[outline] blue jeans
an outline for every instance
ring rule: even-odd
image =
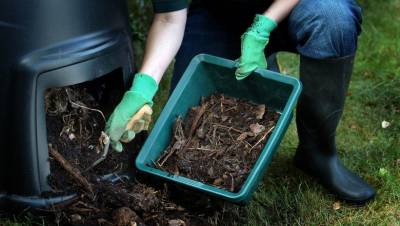
[[[283,21],[279,25],[271,34],[269,43],[265,51],[267,56],[280,51],[287,51],[297,53],[303,56],[315,59],[319,59],[336,58],[355,54],[357,46],[357,38],[361,31],[361,9],[354,0],[301,0],[298,4],[292,11],[290,15]],[[240,36],[251,24],[256,13],[260,13],[267,8],[253,9],[245,6],[231,9],[215,9],[200,4],[190,8],[182,46],[177,54],[171,86],[171,90],[173,90],[192,58],[196,55],[202,53],[210,54],[230,59],[237,59],[240,55]]]

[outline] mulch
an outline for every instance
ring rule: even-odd
[[[206,99],[203,99],[201,105],[190,109],[189,113],[185,119],[179,117],[174,125],[173,140],[164,153],[157,162],[157,167],[172,174],[184,176],[232,192],[238,192],[258,158],[279,117],[278,113],[268,108],[264,105],[259,105],[253,104],[248,101],[222,95],[222,93],[217,95],[212,95]]]
[[[54,208],[47,210],[52,217],[47,218],[47,224],[74,225],[166,225],[174,226],[193,225],[241,225],[245,220],[246,213],[242,208],[210,197],[150,178],[137,172],[134,167],[134,160],[147,135],[142,132],[134,141],[124,147],[124,152],[120,153],[110,150],[105,160],[91,168],[93,163],[102,156],[105,146],[103,132],[105,121],[120,98],[121,94],[110,97],[104,89],[94,91],[81,84],[69,87],[49,89],[46,94],[46,118],[49,148],[51,173],[48,180],[55,193],[67,194],[78,193],[77,198],[70,204],[61,208]],[[253,104],[246,101],[217,94],[202,100],[200,106],[192,108],[185,119],[178,118],[174,127],[174,136],[170,145],[157,163],[158,167],[171,173],[182,175],[210,184],[219,188],[235,192],[239,190],[258,157],[274,126],[279,115],[265,106]],[[110,99],[104,102],[104,98]]]

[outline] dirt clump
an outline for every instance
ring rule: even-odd
[[[171,143],[156,163],[157,167],[170,173],[183,176],[233,192],[238,192],[258,158],[268,138],[272,132],[279,117],[279,113],[268,108],[264,105],[257,105],[245,100],[230,97],[220,94],[216,94],[202,100],[200,106],[191,108],[184,120],[178,116],[173,129],[173,137]]]

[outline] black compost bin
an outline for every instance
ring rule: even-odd
[[[0,207],[4,208],[10,205],[18,205],[39,207],[52,205],[69,200],[72,196],[60,196],[44,197],[43,194],[51,190],[47,182],[47,177],[50,173],[48,154],[44,104],[44,94],[46,89],[53,87],[61,87],[93,80],[120,68],[125,85],[133,69],[133,63],[126,4],[125,0],[0,0],[0,102],[1,106],[0,115]]]

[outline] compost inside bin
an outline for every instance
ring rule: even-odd
[[[280,114],[264,105],[254,104],[248,101],[218,94],[214,94],[207,98],[202,100],[200,106],[191,108],[184,120],[179,116],[174,125],[171,143],[160,157],[156,163],[156,167],[173,174],[183,176],[233,192],[238,192],[258,158],[263,148],[274,128]]]
[[[91,85],[83,84],[60,88],[49,89],[46,94],[46,119],[50,157],[51,174],[49,178],[49,182],[54,191],[62,193],[77,192],[78,196],[74,202],[67,206],[49,210],[54,214],[47,220],[60,225],[70,224],[77,225],[229,225],[233,222],[239,222],[244,219],[244,210],[238,215],[238,207],[225,203],[218,205],[212,204],[208,196],[197,195],[183,190],[176,192],[178,188],[162,183],[153,183],[150,187],[148,178],[138,177],[132,180],[122,177],[113,182],[101,180],[101,176],[112,173],[120,173],[126,171],[133,171],[134,158],[138,152],[144,140],[144,135],[139,135],[121,154],[111,150],[103,162],[88,170],[92,163],[101,156],[103,145],[100,138],[105,124],[104,118],[108,117],[121,97],[121,93],[112,93],[105,88],[106,84],[113,82],[105,80],[102,82],[98,82],[95,89]],[[214,223],[209,223],[211,218]],[[64,162],[60,161],[60,155]]]

